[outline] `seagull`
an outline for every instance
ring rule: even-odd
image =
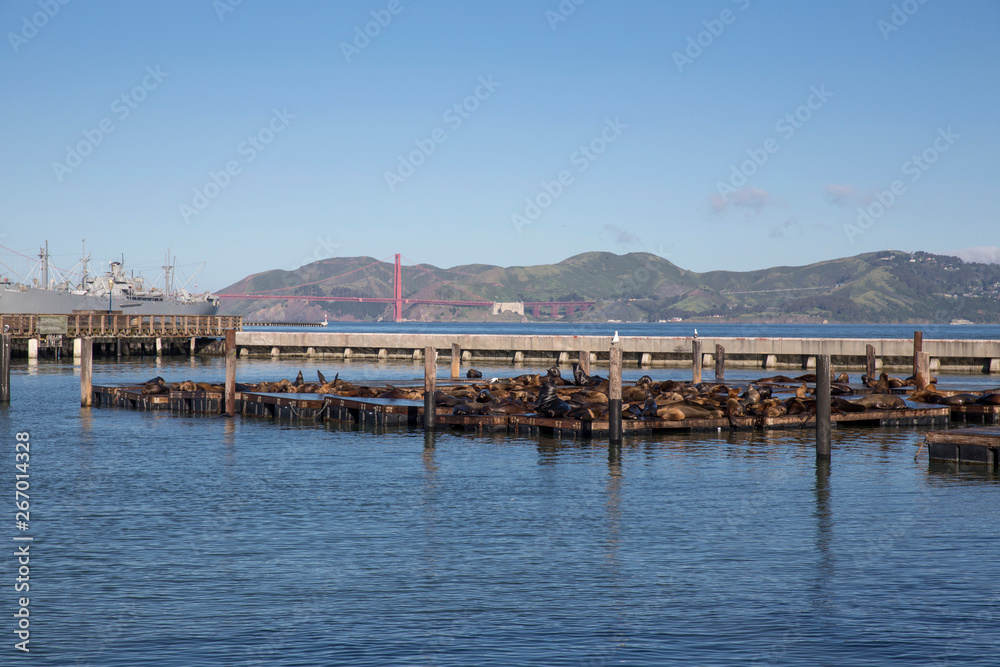
[[[693,336],[696,340],[698,337],[698,333],[696,327],[694,330],[694,336]]]
[[[618,333],[618,331],[616,330],[613,337],[611,341],[613,345],[614,344],[617,344],[620,340]]]

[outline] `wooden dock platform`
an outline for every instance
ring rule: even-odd
[[[238,414],[292,421],[359,425],[366,428],[417,427],[423,424],[424,402],[399,399],[358,399],[326,394],[267,394],[239,391],[236,395],[236,410]],[[451,408],[439,407],[434,414],[437,427],[484,433],[502,432],[521,435],[548,435],[586,439],[608,436],[609,421],[584,421],[572,419],[543,417],[532,414],[508,415],[454,415]],[[138,410],[167,410],[172,412],[222,414],[224,405],[223,392],[193,391],[173,391],[162,394],[143,395],[141,387],[93,386],[93,402],[94,406],[115,407]],[[951,415],[948,405],[900,410],[884,410],[831,415],[833,425],[850,426],[912,426],[947,425]],[[640,435],[676,432],[729,430],[730,424],[726,418],[714,419],[688,419],[677,421],[658,419],[622,420],[623,434]],[[785,415],[778,417],[735,417],[739,429],[815,428],[815,416]]]
[[[1000,470],[1000,427],[983,427],[981,428],[966,428],[929,432],[925,437],[930,460],[946,461],[958,463],[972,463],[981,464]]]

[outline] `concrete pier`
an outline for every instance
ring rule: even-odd
[[[576,359],[582,351],[597,363],[607,364],[611,336],[529,336],[474,334],[459,336],[449,334],[306,332],[237,332],[237,345],[250,356],[305,356],[310,347],[318,357],[343,358],[348,349],[352,359],[403,359],[422,360],[424,347],[434,347],[442,357],[449,357],[454,344],[460,344],[463,365],[504,362],[554,364],[562,358]],[[892,369],[909,376],[914,364],[912,339],[769,338],[719,338],[699,337],[703,349],[714,349],[715,344],[725,347],[725,364],[732,368],[787,369],[812,369],[819,354],[829,354],[833,368],[865,369],[867,347],[870,343],[878,351],[877,368]],[[1000,372],[1000,340],[945,340],[923,339],[922,352],[929,354],[931,370],[937,372],[953,371],[995,373]],[[623,364],[627,367],[692,367],[692,337],[634,337],[621,338]]]

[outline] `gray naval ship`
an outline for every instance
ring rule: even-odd
[[[59,281],[49,279],[48,243],[39,253],[41,279],[25,280],[13,282],[7,277],[0,278],[0,314],[70,314],[76,311],[119,311],[125,314],[144,315],[218,315],[220,300],[209,292],[190,294],[184,288],[172,289],[173,268],[168,261],[164,266],[165,278],[163,288],[148,285],[144,278],[127,275],[123,262],[113,261],[103,276],[87,275],[87,255],[82,260],[82,277],[75,285],[66,279]]]

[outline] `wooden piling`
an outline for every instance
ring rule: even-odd
[[[693,384],[699,384],[702,380],[702,362],[701,341],[695,338],[692,342],[692,364],[693,368],[692,373],[692,380]]]
[[[426,346],[424,353],[424,423],[425,430],[433,430],[435,426],[435,406],[434,395],[436,388],[436,375],[437,371],[436,362],[436,349],[431,346]]]
[[[716,344],[715,349],[715,380],[724,380],[724,368],[725,348],[720,344]]]
[[[866,344],[866,374],[868,378],[875,379],[876,377],[876,352],[874,346],[870,344]]]
[[[816,454],[817,460],[829,460],[831,456],[831,405],[830,380],[831,370],[829,354],[820,354],[817,359],[816,403]]]
[[[913,337],[913,375],[916,376],[918,372],[918,356],[922,351],[922,331],[915,331]]]
[[[609,413],[609,440],[613,443],[619,443],[622,439],[622,349],[620,344],[612,343],[610,350],[609,401],[608,405]]]
[[[460,343],[453,343],[451,347],[451,378],[455,379],[460,377],[461,352]]]
[[[916,354],[915,387],[918,391],[925,389],[930,382],[930,353],[921,351]]]
[[[236,364],[236,330],[232,328],[225,330],[225,341],[224,345],[225,361],[225,414],[231,417],[235,415],[235,386]]]
[[[12,340],[11,334],[7,333],[2,333],[0,337],[0,404],[10,403],[10,371]]]
[[[90,407],[92,404],[92,376],[93,354],[93,338],[89,337],[82,338],[81,351],[80,390],[81,407]]]
[[[581,350],[579,353],[579,365],[584,374],[590,375],[590,352]]]

